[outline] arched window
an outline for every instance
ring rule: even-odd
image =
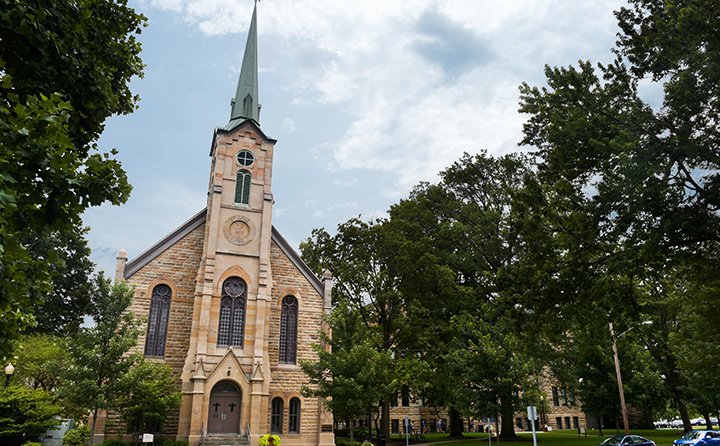
[[[294,364],[296,361],[298,304],[297,298],[293,296],[286,296],[282,301],[280,328],[280,332],[279,361],[283,363],[289,363]]]
[[[271,406],[271,416],[270,431],[273,433],[282,433],[282,428],[283,414],[284,404],[283,399],[279,397],[275,397],[272,401]]]
[[[301,403],[300,398],[294,397],[290,400],[289,404],[288,433],[300,433],[300,415]]]
[[[246,170],[242,169],[237,172],[236,180],[235,203],[245,205],[249,205],[250,194],[251,176],[250,172]]]
[[[223,283],[222,290],[221,302],[218,332],[218,345],[243,347],[245,314],[246,305],[247,289],[245,282],[240,277],[230,277]]]
[[[171,288],[165,284],[160,284],[155,286],[152,293],[148,322],[145,350],[145,355],[153,357],[163,357],[164,355],[171,299]]]

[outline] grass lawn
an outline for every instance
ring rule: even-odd
[[[603,430],[603,436],[599,436],[596,431],[590,431],[586,437],[579,437],[575,431],[565,431],[537,432],[538,446],[588,446],[593,445],[597,446],[607,437],[616,434],[615,429]],[[518,434],[523,440],[519,441],[503,441],[499,443],[495,440],[489,445],[487,433],[464,433],[465,439],[450,439],[447,434],[426,434],[424,443],[446,444],[448,446],[481,446],[485,445],[494,446],[532,446],[532,434],[523,432]],[[681,430],[659,429],[661,430],[638,430],[631,433],[648,438],[656,442],[657,446],[672,446],[672,442],[683,434]],[[398,445],[401,439],[399,435],[391,435],[392,444]]]

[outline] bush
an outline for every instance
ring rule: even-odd
[[[273,446],[280,446],[280,438],[278,435],[272,434],[266,434],[259,438],[259,446],[269,446],[270,444],[270,438],[274,439],[273,440]]]
[[[102,443],[102,446],[129,446],[135,443],[132,443],[124,442],[120,440],[114,439],[109,439],[111,440],[107,440]]]
[[[62,446],[84,446],[90,443],[90,434],[88,426],[80,426],[68,431],[64,434]]]
[[[29,442],[25,442],[22,446],[42,446],[42,443],[38,442],[34,442],[30,441]]]
[[[29,441],[36,441],[47,431],[56,427],[61,421],[56,417],[62,409],[53,402],[53,396],[42,390],[31,389],[24,386],[11,386],[6,388],[0,388],[0,444],[7,445],[21,445]]]
[[[165,439],[161,439],[157,441],[154,443],[158,446],[188,446],[188,441],[182,440]]]

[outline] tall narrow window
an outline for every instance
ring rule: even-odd
[[[223,282],[218,332],[218,345],[231,346],[243,346],[244,334],[245,310],[246,306],[247,288],[245,282],[238,277],[232,277]]]
[[[558,406],[560,405],[560,401],[559,396],[558,387],[554,386],[552,388],[552,394],[553,406]]]
[[[282,301],[280,328],[280,346],[279,361],[283,363],[288,363],[293,364],[296,362],[297,338],[298,300],[293,296],[286,296]]]
[[[148,325],[145,349],[145,355],[153,357],[163,357],[164,355],[169,315],[169,311],[171,299],[171,288],[165,284],[159,284],[153,289],[148,320]]]
[[[283,414],[284,404],[283,399],[279,397],[275,397],[272,401],[271,406],[271,422],[270,429],[272,433],[282,433],[282,428]]]
[[[249,205],[250,194],[251,176],[250,172],[246,170],[242,169],[238,171],[236,179],[235,203],[245,205]]]
[[[289,433],[300,433],[300,418],[301,402],[299,398],[295,397],[290,400],[289,405],[288,430]]]

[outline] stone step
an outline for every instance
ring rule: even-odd
[[[248,446],[249,444],[248,437],[244,435],[209,435],[202,439],[199,445],[204,446]]]

